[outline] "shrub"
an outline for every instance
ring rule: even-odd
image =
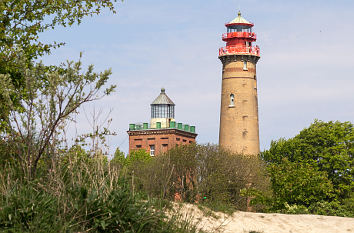
[[[308,214],[309,212],[308,208],[302,205],[295,205],[297,204],[290,205],[287,203],[285,203],[285,209],[284,209],[280,212],[287,214]]]
[[[111,167],[103,156],[90,157],[79,148],[70,151],[58,160],[53,160],[41,169],[51,168],[45,172],[37,172],[43,176],[37,176],[33,179],[18,179],[17,169],[10,165],[0,175],[0,228],[6,232],[84,232],[88,231],[95,232],[196,232],[195,227],[175,216],[167,217],[163,209],[150,200],[143,199],[139,193],[133,195],[130,185],[125,178],[120,176],[120,172],[115,166]]]
[[[273,208],[278,209],[284,208],[285,203],[292,205],[309,206],[319,200],[327,200],[333,198],[333,187],[331,183],[328,179],[326,173],[319,171],[314,167],[309,164],[301,162],[290,162],[285,159],[281,164],[271,164],[268,166],[272,183],[272,189],[274,193],[273,198]]]
[[[215,210],[227,211],[227,209],[240,209],[245,210],[247,206],[248,197],[241,194],[240,190],[245,189],[257,189],[265,191],[267,188],[267,179],[264,172],[263,165],[257,156],[253,157],[248,157],[241,155],[237,155],[221,149],[217,146],[209,145],[189,145],[187,146],[180,146],[170,150],[165,154],[157,156],[145,167],[136,169],[141,171],[141,175],[136,177],[142,184],[142,190],[152,196],[165,198],[170,200],[174,200],[180,198],[184,201],[193,203],[198,202],[203,204]]]
[[[352,195],[354,188],[353,153],[354,155],[354,128],[352,123],[348,122],[324,122],[316,120],[309,127],[302,130],[299,134],[292,138],[288,139],[280,139],[271,143],[270,149],[261,153],[261,157],[266,161],[271,180],[271,184],[273,195],[266,197],[259,195],[259,199],[268,205],[269,209],[273,211],[287,210],[285,205],[296,206],[304,206],[311,213],[345,216],[349,216],[353,215],[353,199]]]
[[[336,199],[341,200],[349,197],[354,189],[354,173],[353,169],[354,159],[354,127],[352,123],[348,122],[325,122],[316,120],[309,127],[302,130],[299,134],[292,138],[286,140],[280,139],[271,143],[270,149],[261,153],[262,158],[268,163],[275,166],[282,165],[284,159],[299,164],[308,164],[311,169],[326,173],[327,177],[324,184],[326,186],[329,180],[332,185],[333,193]],[[324,196],[319,196],[318,201],[322,201]],[[332,197],[324,200],[330,203]]]
[[[320,201],[322,202],[317,202],[313,204],[309,207],[310,212],[314,214],[332,216],[350,217],[354,217],[353,210],[353,209],[346,208],[346,206],[337,201],[328,202],[324,201]]]

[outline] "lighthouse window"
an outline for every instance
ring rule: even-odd
[[[234,101],[234,97],[235,99],[234,94],[230,94],[230,103],[229,107],[234,107],[235,106]]]
[[[154,118],[174,118],[174,106],[172,105],[152,105],[151,110],[151,117]]]
[[[243,70],[246,70],[244,71],[248,70],[247,65],[247,61],[244,61],[243,64]]]

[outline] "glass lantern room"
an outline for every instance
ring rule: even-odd
[[[151,105],[151,118],[174,118],[174,105],[163,104],[160,104],[156,105]]]
[[[241,16],[241,12],[238,12],[238,17],[236,18],[230,22],[226,24],[227,29],[227,33],[236,32],[246,32],[251,33],[252,31],[253,24],[245,19]]]
[[[175,105],[171,99],[166,95],[164,87],[163,89],[162,87],[160,95],[155,99],[151,105],[151,118],[174,118],[175,114]]]

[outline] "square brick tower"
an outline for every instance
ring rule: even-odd
[[[223,34],[222,38],[226,43],[226,47],[219,49],[219,58],[223,64],[222,75],[221,107],[220,116],[220,121],[219,142],[220,146],[233,152],[248,155],[256,155],[260,153],[259,143],[258,108],[257,86],[256,65],[260,57],[260,52],[259,47],[252,44],[256,41],[256,35],[252,30],[253,24],[243,18],[239,11],[238,17],[226,24],[227,29],[227,33]]]
[[[134,124],[130,124],[127,132],[129,136],[129,153],[135,150],[143,149],[150,153],[151,157],[163,153],[172,148],[179,145],[184,145],[194,143],[197,135],[195,132],[195,126],[189,126],[188,124],[176,123],[175,119],[175,105],[171,99],[166,94],[163,87],[159,96],[155,99],[151,105],[151,118],[150,123]]]

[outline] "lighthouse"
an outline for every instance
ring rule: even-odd
[[[142,123],[137,123],[129,124],[129,129],[127,132],[129,136],[129,154],[135,150],[144,150],[152,156],[162,154],[175,147],[181,145],[188,145],[196,142],[196,127],[188,124],[178,123],[175,120],[175,103],[168,97],[164,88],[162,88],[160,94],[151,104],[151,114],[150,125],[148,122]]]
[[[254,24],[243,18],[239,12],[237,18],[226,24],[227,32],[222,35],[222,40],[227,43],[225,47],[219,49],[219,58],[222,63],[222,79],[221,102],[220,120],[219,141],[219,145],[223,148],[239,154],[250,155],[258,155],[260,151],[259,144],[258,100],[257,93],[257,86],[256,65],[260,57],[260,52],[259,47],[254,45],[256,39],[256,35],[252,30]]]

